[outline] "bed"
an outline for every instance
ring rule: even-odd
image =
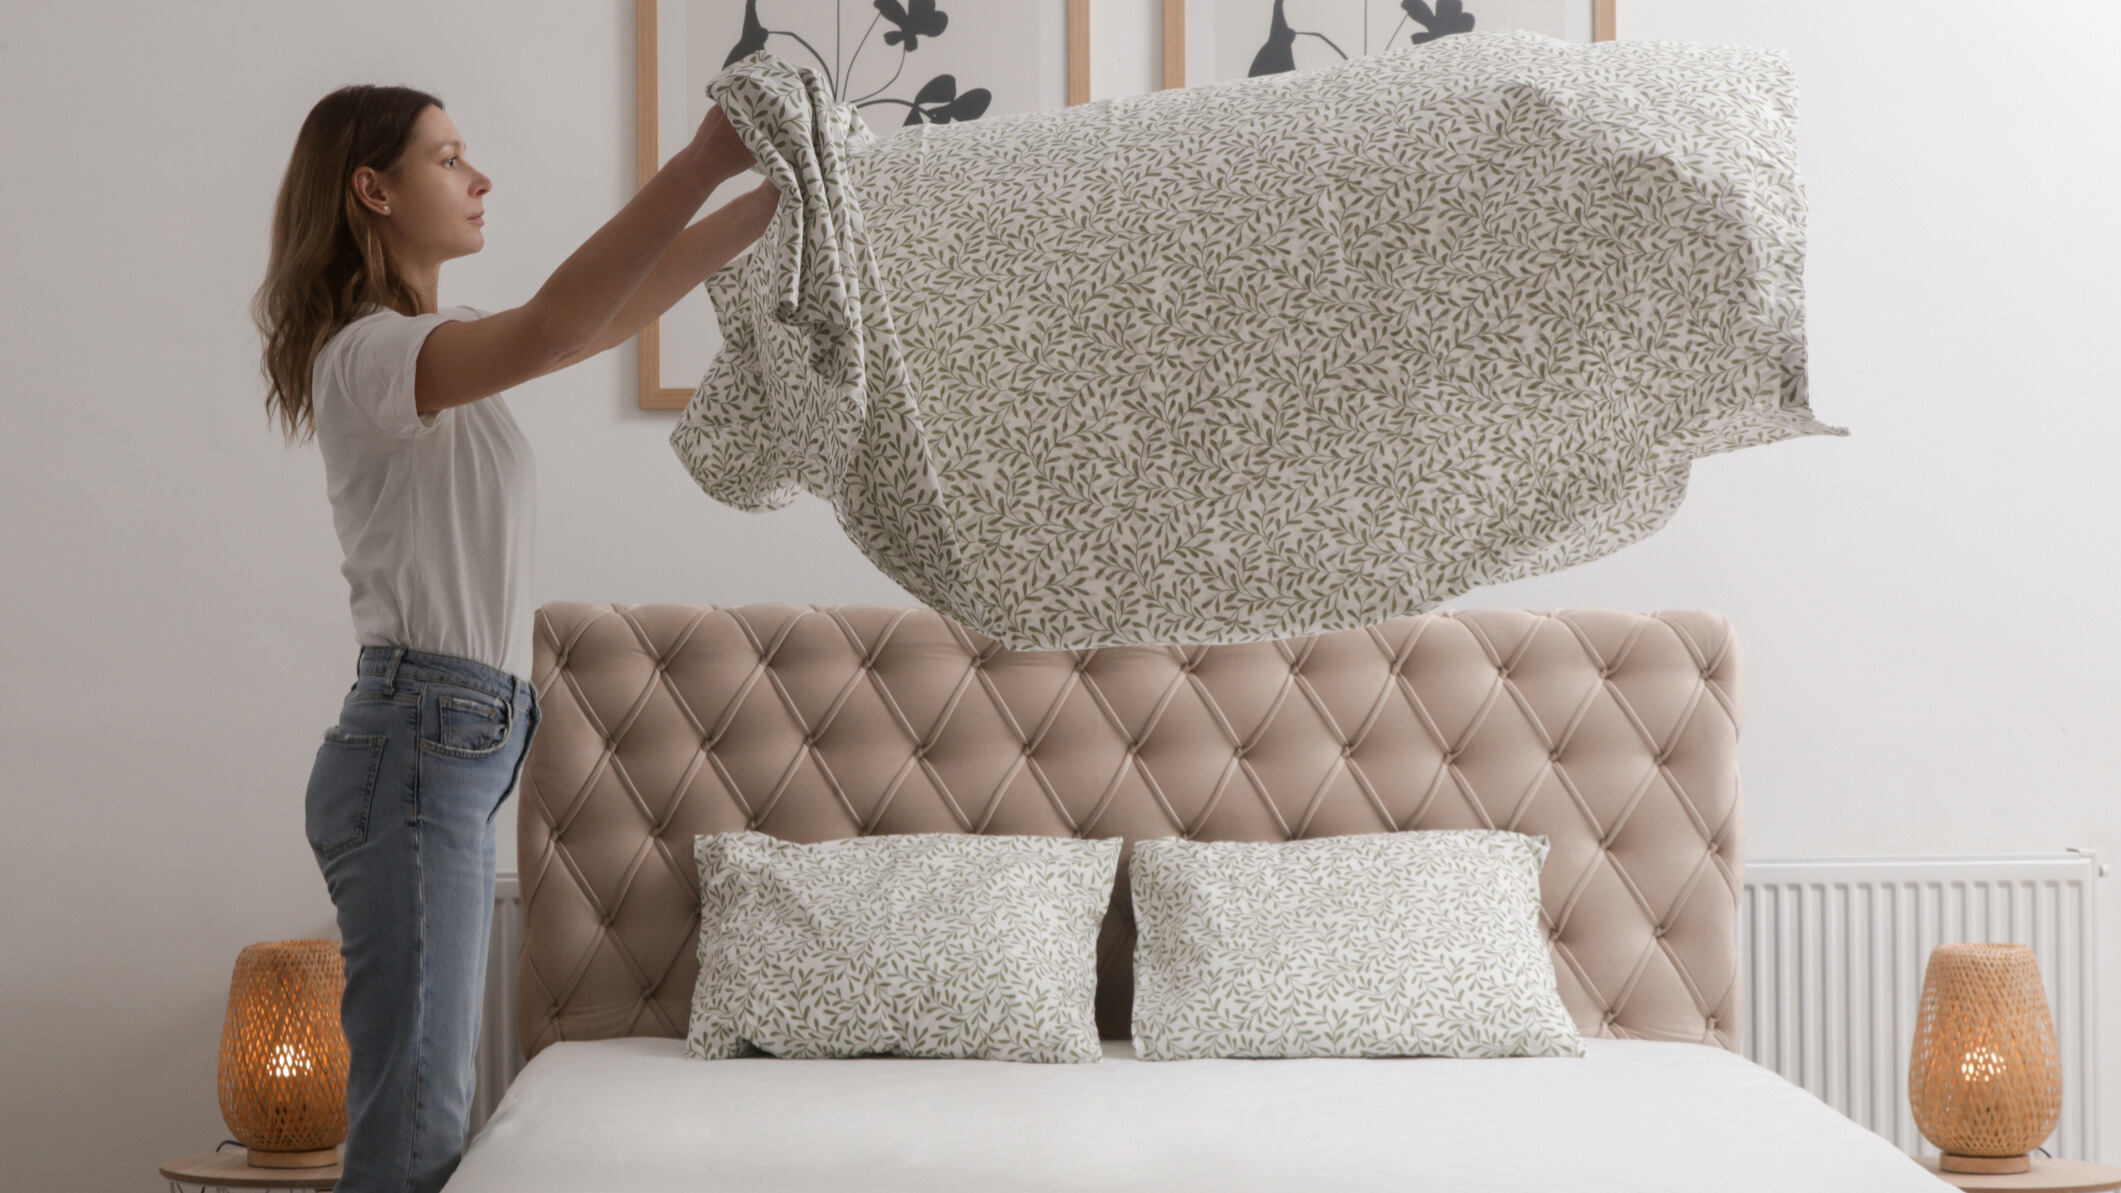
[[[1312,638],[1205,647],[1013,652],[924,608],[556,604],[537,612],[535,675],[546,715],[522,779],[519,848],[525,924],[518,993],[525,1065],[448,1184],[455,1193],[585,1190],[1238,1190],[1297,1189],[1927,1191],[1947,1188],[1890,1145],[1734,1051],[1740,1012],[1734,918],[1744,843],[1736,744],[1743,713],[1739,645],[1715,613],[1477,610],[1425,614]],[[683,1054],[699,932],[694,835],[748,829],[803,842],[885,833],[966,832],[1264,841],[1426,828],[1509,828],[1550,838],[1540,895],[1562,1000],[1587,1041],[1584,1059],[1137,1060],[1128,1039],[1133,933],[1123,866],[1097,952],[1102,1062],[1067,1066],[948,1060],[693,1060]]]

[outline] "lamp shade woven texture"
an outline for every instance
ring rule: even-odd
[[[241,951],[234,968],[217,1072],[220,1104],[229,1131],[246,1147],[265,1153],[332,1149],[345,1139],[348,1128],[346,1097],[349,1054],[339,1015],[346,977],[337,940],[293,940],[252,944]]]
[[[1929,959],[1922,990],[1908,1082],[1911,1111],[1922,1134],[1945,1153],[1983,1158],[2024,1155],[2049,1137],[2059,1117],[2062,1085],[2059,1051],[2038,965],[2029,945],[1969,943],[1937,946]]]

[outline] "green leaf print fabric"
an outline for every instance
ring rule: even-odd
[[[1268,843],[1148,839],[1135,844],[1129,886],[1137,923],[1133,1028],[1137,1054],[1147,1061],[1227,1057],[1582,1057],[1580,1034],[1561,999],[1540,911],[1541,872],[1551,847],[1548,838],[1495,830],[1439,830],[1359,834]]]
[[[670,437],[676,453],[707,494],[744,510],[772,510],[806,491],[832,503],[849,538],[887,575],[935,609],[1016,649],[1238,642],[1330,632],[1426,610],[1473,587],[1542,574],[1603,556],[1656,531],[1680,503],[1694,458],[1797,436],[1841,433],[1808,410],[1802,318],[1803,195],[1794,160],[1794,80],[1780,50],[1653,42],[1580,45],[1509,31],[1458,35],[1314,70],[1282,73],[968,122],[914,125],[880,139],[812,71],[754,52],[708,86],[783,197],[770,230],[706,283],[726,342]]]
[[[699,961],[687,1038],[687,1055],[711,1060],[764,1053],[787,1058],[847,1057],[877,1054],[1055,1063],[1096,1062],[1102,1055],[1095,1025],[1096,943],[1114,885],[1122,842],[1018,835],[898,834],[797,844],[754,832],[699,834],[693,847],[702,891]]]

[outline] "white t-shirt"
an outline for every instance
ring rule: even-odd
[[[499,394],[422,417],[415,409],[416,358],[428,333],[443,321],[483,319],[489,312],[459,305],[415,317],[376,307],[329,338],[312,366],[312,404],[359,645],[396,645],[470,659],[528,678],[530,659],[528,625],[517,625],[521,595],[526,589],[534,526],[535,476],[531,449]]]

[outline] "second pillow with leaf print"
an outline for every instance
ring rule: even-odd
[[[1165,838],[1137,842],[1129,876],[1138,929],[1133,1024],[1137,1054],[1147,1061],[1223,1057],[1575,1057],[1584,1055],[1578,1031],[1560,998],[1546,934],[1541,930],[1540,874],[1549,849],[1548,839],[1492,829],[1372,833],[1275,843],[1204,843]]]
[[[753,831],[698,836],[694,844],[701,888],[700,968],[693,999],[686,1053],[711,1059],[766,1053],[795,1059],[887,1055],[1050,1062],[1094,1062],[1102,1056],[1092,1009],[1096,978],[1095,944],[1115,880],[1120,840],[909,833],[795,845]]]

